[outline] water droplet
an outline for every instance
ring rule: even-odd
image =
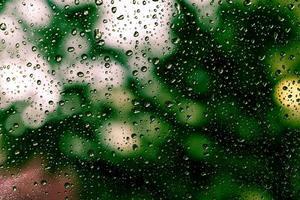
[[[117,8],[116,7],[112,7],[112,11],[114,14],[117,10]]]
[[[103,4],[103,0],[95,0],[95,4],[98,6],[102,5]]]
[[[67,51],[70,52],[72,52],[76,49],[73,47],[68,47]]]
[[[133,51],[131,50],[127,50],[126,53],[127,56],[131,56],[133,53]]]
[[[42,180],[41,183],[41,185],[46,185],[47,183],[47,181],[46,180]]]
[[[145,72],[149,69],[145,66],[143,66],[141,69],[142,72]]]
[[[138,146],[137,144],[133,144],[132,147],[133,150],[137,150]]]
[[[105,64],[105,68],[110,68],[110,63],[106,62]]]
[[[71,186],[72,185],[68,182],[67,181],[64,185],[65,189],[69,189]]]
[[[62,57],[60,56],[56,56],[55,60],[58,62],[61,62],[62,61]]]
[[[124,19],[124,15],[121,15],[116,18],[119,20],[123,20]]]
[[[5,23],[1,23],[0,25],[0,29],[3,31],[6,30],[7,27]]]
[[[77,75],[79,77],[84,77],[84,73],[82,72],[78,72]]]
[[[133,76],[137,76],[138,75],[138,71],[136,70],[135,70],[132,72]]]

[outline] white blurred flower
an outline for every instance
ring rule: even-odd
[[[28,25],[39,26],[37,27],[44,26],[45,26],[49,24],[52,18],[52,13],[51,9],[46,0],[14,0],[7,5],[6,12],[7,12],[15,16],[23,21]]]
[[[48,112],[53,112],[60,97],[60,87],[57,78],[51,74],[49,64],[36,52],[32,51],[32,46],[28,41],[28,39],[20,24],[18,23],[17,19],[8,14],[4,13],[0,15],[0,23],[5,25],[5,30],[0,31],[1,46],[2,46],[0,54],[1,63],[0,70],[0,108],[5,109],[12,103],[19,101],[24,101],[29,104],[22,113],[22,116],[24,123],[31,127],[39,127],[44,121]]]
[[[65,61],[60,67],[59,73],[64,84],[69,84],[80,83],[89,85],[92,90],[95,90],[100,93],[99,95],[104,95],[103,91],[109,88],[116,88],[121,86],[125,83],[127,75],[125,68],[115,61],[111,59],[105,60],[103,56],[94,60],[89,59],[82,61],[81,56],[89,51],[89,45],[87,39],[83,37],[76,35],[70,35],[66,40],[64,50],[67,54]],[[67,51],[72,47],[72,51]]]
[[[133,53],[129,60],[129,65],[132,71],[137,70],[141,72],[137,75],[140,79],[149,76],[149,71],[151,71],[151,65],[147,60],[149,56],[156,57],[161,57],[170,52],[172,48],[171,37],[171,22],[175,10],[173,1],[169,0],[157,1],[147,0],[149,1],[127,1],[121,0],[112,2],[109,0],[104,0],[103,4],[100,8],[101,17],[95,27],[102,33],[102,38],[107,46],[122,50],[123,52],[132,51]],[[142,70],[143,67],[146,67],[148,72]]]
[[[88,60],[85,62],[77,62],[62,70],[61,71],[61,75],[64,83],[69,84],[76,83],[80,83],[87,84],[93,89],[100,91],[108,88],[109,87],[119,87],[125,82],[126,78],[126,73],[122,66],[116,62],[110,61],[105,61],[99,59],[95,61]]]
[[[102,130],[103,132],[101,135],[101,139],[108,147],[117,152],[121,154],[127,154],[133,152],[140,144],[140,142],[138,138],[133,138],[132,136],[133,132],[133,128],[129,124],[125,124],[121,122],[115,121],[105,125]]]

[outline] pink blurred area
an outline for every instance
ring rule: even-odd
[[[53,174],[48,173],[44,170],[45,162],[39,158],[35,158],[30,161],[24,166],[20,169],[12,169],[0,172],[0,200],[77,200],[77,189],[75,172],[67,169],[61,170]]]

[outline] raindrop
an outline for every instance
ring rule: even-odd
[[[3,31],[6,30],[7,27],[5,23],[1,23],[0,25],[0,29]]]
[[[77,75],[79,77],[84,77],[84,73],[82,72],[78,72]]]

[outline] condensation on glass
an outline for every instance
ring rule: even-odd
[[[49,200],[164,199],[188,199],[211,200],[231,199],[246,200],[300,199],[300,25],[300,3],[295,0],[95,0],[1,0],[0,6],[0,200]]]

